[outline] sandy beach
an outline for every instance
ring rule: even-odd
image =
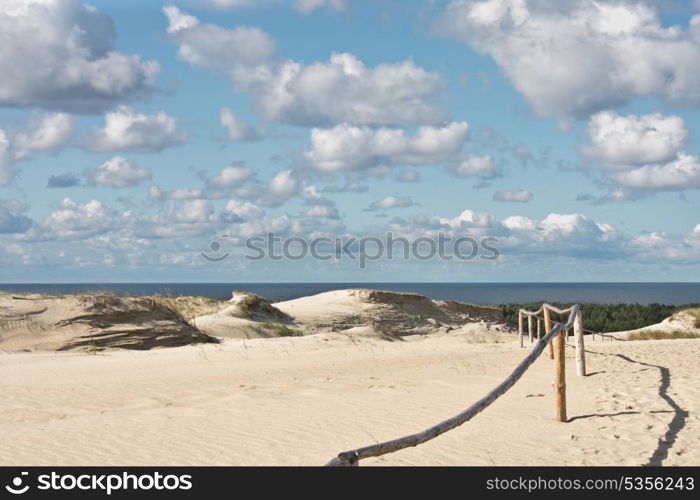
[[[0,474],[0,492],[122,493],[195,494],[213,489],[237,494],[236,479],[223,470],[221,483],[185,480],[195,466],[531,466],[533,483],[522,477],[478,482],[456,469],[456,484],[467,494],[555,490],[550,481],[533,480],[546,466],[700,466],[700,0],[442,0],[438,1],[256,0],[0,0]],[[666,479],[641,470],[596,483],[555,480],[557,491],[691,491],[700,476],[662,483],[686,470],[665,468]],[[28,466],[188,466],[170,487],[151,473],[119,477],[119,488],[101,484],[103,474],[31,474]],[[294,482],[262,481],[295,493]],[[430,496],[449,487],[425,481]]]
[[[460,331],[412,337],[396,342],[328,333],[299,338],[227,339],[219,344],[203,344],[148,351],[109,350],[93,354],[82,352],[33,352],[0,354],[0,465],[322,465],[339,452],[417,431],[455,414],[489,391],[526,355],[512,334],[495,335],[478,324]],[[693,465],[699,464],[700,392],[696,381],[700,341],[694,340],[588,342],[588,377],[575,376],[572,348],[567,348],[568,423],[553,422],[552,361],[543,354],[509,392],[467,424],[421,446],[361,462],[367,465]]]

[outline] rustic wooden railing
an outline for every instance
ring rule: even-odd
[[[565,328],[548,344],[550,358],[555,360],[555,378],[554,382],[555,392],[555,418],[563,423],[567,421],[566,406],[565,360],[565,348],[569,330],[573,325],[575,343],[577,376],[586,376],[584,334],[581,311],[579,306],[574,314],[573,307],[562,310],[545,303],[536,311],[519,310],[519,336],[521,348],[524,344],[523,317],[528,317],[528,335],[530,342],[533,342],[533,318],[537,318],[538,328],[541,320],[544,324],[545,331],[550,331],[552,326],[551,312],[563,315],[568,313],[573,316],[573,324]]]
[[[583,367],[578,375],[585,375],[585,361],[583,357],[583,334],[582,321],[579,304],[563,310],[544,303],[540,310],[533,312],[519,310],[519,331],[522,348],[523,328],[523,317],[528,316],[530,339],[534,342],[532,338],[532,322],[531,318],[542,312],[546,333],[534,343],[532,350],[500,384],[482,398],[460,413],[418,433],[352,450],[341,452],[329,462],[326,466],[357,466],[362,459],[380,456],[424,443],[467,422],[490,405],[499,397],[508,391],[522,376],[551,342],[557,339],[557,343],[552,352],[556,355],[555,370],[555,418],[560,421],[566,421],[565,377],[564,371],[565,365],[564,351],[567,331],[572,328],[580,337],[581,363],[576,365]],[[551,323],[550,310],[560,314],[570,313],[566,323],[556,322],[552,327]],[[577,361],[579,358],[579,344],[577,340]]]

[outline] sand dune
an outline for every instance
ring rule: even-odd
[[[288,301],[275,303],[275,307],[294,319],[300,325],[312,332],[325,332],[329,331],[351,333],[363,328],[377,332],[379,337],[399,337],[418,334],[429,334],[448,331],[474,323],[490,324],[495,327],[506,328],[500,309],[488,306],[478,306],[452,301],[432,300],[419,294],[391,292],[363,289],[348,289],[332,291]]]
[[[177,297],[180,314],[152,299],[29,296],[23,299],[0,296],[0,399],[0,465],[322,465],[341,451],[419,431],[461,411],[496,386],[527,355],[510,328],[501,323],[498,310],[404,294],[347,290],[273,304],[256,296],[237,294],[227,303]],[[700,461],[700,389],[696,381],[700,339],[587,343],[589,377],[575,377],[572,348],[567,353],[568,423],[553,421],[553,361],[542,355],[511,390],[467,424],[418,447],[363,462],[368,465],[697,465]],[[228,337],[216,343],[182,321],[185,307],[199,324]],[[105,347],[181,346],[154,350],[117,349],[74,351],[89,341]],[[280,335],[281,328],[303,328],[304,337],[254,338],[250,336]]]
[[[234,292],[232,300],[221,304],[215,312],[195,317],[192,322],[204,332],[213,336],[233,338],[268,338],[296,332],[300,335],[328,332],[393,340],[407,335],[430,334],[449,331],[477,323],[499,331],[508,329],[498,308],[473,305],[449,301],[435,301],[421,295],[361,289],[348,289],[328,292],[274,304],[256,295],[243,292]]]
[[[269,338],[278,336],[282,325],[289,325],[293,324],[293,319],[275,307],[270,301],[251,293],[234,291],[230,300],[221,304],[216,312],[195,317],[192,322],[196,327],[207,334],[219,337],[248,339],[255,338]],[[299,336],[305,333],[299,330]],[[286,330],[294,334],[294,330]]]
[[[89,294],[89,295],[55,296],[30,295],[24,296],[0,295],[0,349],[13,351],[22,350],[56,350],[117,348],[140,349],[150,349],[160,347],[171,347],[204,342],[214,342],[212,338],[195,329],[174,311],[153,298],[119,297],[108,294]]]
[[[275,304],[252,293],[234,292],[230,301],[216,301],[199,297],[118,297],[107,294],[93,294],[58,296],[0,296],[0,349],[11,351],[24,350],[54,350],[120,348],[146,349],[211,341],[209,337],[250,339],[305,335],[326,332],[394,340],[410,335],[446,332],[476,324],[499,331],[509,330],[498,308],[450,301],[434,301],[421,295],[360,289],[334,291]]]
[[[675,333],[682,332],[688,334],[695,334],[700,336],[700,328],[698,328],[698,320],[694,315],[687,311],[680,311],[656,324],[633,330],[614,332],[607,335],[619,339],[623,339],[633,338],[639,334],[652,332],[661,335],[672,335]]]
[[[323,464],[339,451],[417,431],[463,409],[498,383],[526,354],[511,338],[505,343],[473,343],[474,332],[410,337],[406,343],[323,334],[299,338],[238,340],[146,352],[114,350],[93,356],[80,353],[24,353],[0,356],[0,465],[53,465],[242,465]],[[364,462],[368,464],[579,465],[699,464],[697,441],[700,436],[700,390],[695,380],[700,343],[691,339],[645,342],[596,342],[589,346],[589,378],[575,377],[571,356],[567,361],[569,423],[553,422],[552,383],[553,362],[543,355],[510,392],[469,423],[421,446]]]

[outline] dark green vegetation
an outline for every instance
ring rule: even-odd
[[[604,333],[637,329],[658,323],[677,312],[691,308],[697,308],[699,304],[692,304],[677,306],[654,303],[646,305],[636,304],[609,304],[581,303],[584,326],[586,330]],[[518,310],[521,308],[532,311],[538,310],[542,303],[532,303],[528,304],[505,304],[501,306],[506,321],[511,324],[517,326],[518,318]],[[572,304],[551,303],[555,306],[562,309],[570,306]],[[551,318],[556,321],[559,319],[555,313]]]

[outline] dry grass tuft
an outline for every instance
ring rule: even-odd
[[[260,324],[260,327],[266,330],[274,332],[277,336],[282,337],[295,337],[304,336],[304,332],[299,329],[289,327],[283,324],[271,322],[264,322]]]
[[[685,339],[700,338],[700,333],[689,332],[678,330],[669,332],[654,330],[646,331],[633,333],[626,337],[626,340],[650,340],[673,339]]]
[[[156,294],[150,298],[154,301],[166,307],[174,312],[188,323],[193,324],[196,317],[214,313],[219,311],[225,303],[225,301],[202,296],[177,296]]]
[[[686,313],[693,317],[695,321],[694,326],[696,328],[700,328],[700,308],[693,308],[691,309],[687,309],[683,311],[682,312]]]
[[[504,343],[507,341],[502,336],[494,334],[475,334],[467,337],[466,341],[470,344],[497,344]]]

